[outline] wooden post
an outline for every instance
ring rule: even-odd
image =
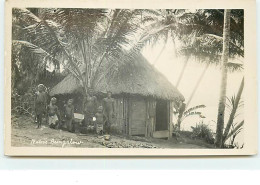
[[[172,128],[172,123],[173,109],[173,102],[172,101],[168,101],[167,105],[168,103],[168,123],[169,135],[168,139],[172,138],[172,134],[173,130],[172,131],[173,126]]]

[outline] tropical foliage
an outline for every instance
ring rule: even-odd
[[[226,81],[227,71],[231,71],[243,69],[243,63],[233,63],[233,61],[244,57],[244,11],[238,9],[234,10],[230,10],[229,29],[225,31],[224,20],[225,11],[218,9],[207,9],[191,11],[182,9],[150,10],[142,9],[103,9],[59,8],[29,9],[13,8],[12,40],[12,90],[28,89],[45,78],[51,77],[53,79],[59,80],[68,74],[73,75],[80,82],[84,95],[87,95],[88,89],[92,87],[101,80],[99,74],[104,73],[113,73],[117,71],[119,64],[129,58],[125,56],[132,56],[138,54],[147,44],[154,45],[160,42],[164,43],[162,50],[159,55],[153,62],[156,63],[160,55],[169,41],[174,43],[173,51],[179,56],[185,56],[185,63],[177,83],[178,86],[184,73],[188,60],[192,58],[201,63],[206,64],[204,72],[205,73],[209,65],[221,66],[221,58],[223,58],[223,45],[229,50],[225,52],[226,64],[222,66],[223,74],[223,83]],[[230,99],[232,110],[225,130],[223,130],[224,119],[219,121],[221,123],[217,133],[220,142],[219,144],[223,146],[228,139],[233,138],[240,132],[244,122],[234,122],[243,89],[242,81],[238,94],[234,97]],[[196,109],[205,108],[204,104],[190,108],[189,104],[195,93],[198,86],[204,75],[202,74],[186,104],[182,103],[176,109],[175,114],[178,118],[177,124],[179,128],[183,120],[187,117],[196,115],[204,118],[201,112]],[[221,98],[221,114],[225,112],[225,86],[222,87],[223,92]],[[225,40],[224,37],[228,31],[229,38]],[[14,93],[13,98],[18,98],[17,93]],[[105,70],[101,67],[110,66]],[[28,106],[24,105],[26,111]]]
[[[79,80],[85,92],[92,86],[97,77],[96,75],[105,61],[113,61],[113,58],[120,58],[122,51],[131,44],[133,34],[137,32],[140,27],[135,23],[139,21],[140,10],[116,9],[109,10],[105,9],[41,9],[36,13],[29,9],[22,9],[18,8],[13,10],[13,29],[14,27],[13,47],[25,47],[29,49],[37,56],[41,66],[38,65],[38,68],[49,66],[57,68],[61,65]],[[116,69],[117,64],[111,62],[111,68]]]
[[[224,14],[224,10],[212,9],[205,9],[203,10],[197,10],[194,16],[194,24],[197,26],[193,28],[194,39],[188,46],[183,48],[181,52],[187,53],[191,54],[202,61],[208,58],[209,62],[216,62],[216,65],[220,61],[223,49],[222,47],[223,43],[223,36]],[[232,20],[231,21],[230,48],[230,52],[229,57],[244,57],[244,31],[243,33],[244,25],[244,19],[243,10],[237,10],[231,10],[231,16]],[[238,65],[233,67],[239,67]]]
[[[164,43],[162,50],[154,62],[155,63],[165,47],[166,43],[170,40],[174,43],[175,49],[174,49],[177,55],[185,56],[184,66],[176,83],[177,88],[182,78],[189,59],[193,58],[197,61],[206,65],[195,87],[186,103],[186,107],[188,107],[203,77],[206,72],[209,65],[213,65],[220,66],[223,47],[223,34],[224,14],[224,10],[214,9],[206,10],[198,10],[191,12],[188,10],[158,10],[156,14],[152,14],[147,20],[146,24],[148,25],[143,33],[140,37],[136,45],[137,48],[141,48],[148,44],[154,45],[155,43],[162,42]],[[238,10],[231,10],[231,29],[229,49],[229,59],[238,60],[242,57],[244,57],[244,14],[243,10],[236,9]],[[230,61],[224,66],[230,71],[239,70],[243,69],[243,63],[239,63]],[[182,110],[181,104],[179,112]],[[181,112],[179,117],[182,117]]]
[[[211,129],[210,129],[208,125],[207,125],[202,122],[201,121],[198,125],[197,123],[195,127],[191,127],[192,129],[191,138],[196,139],[202,139],[206,141],[206,142],[210,144],[214,144],[215,137],[214,139],[214,134]]]
[[[223,132],[221,133],[222,137],[222,142],[220,147],[225,148],[230,147],[228,148],[240,147],[235,145],[238,145],[236,144],[235,144],[235,140],[238,134],[243,130],[244,120],[239,117],[243,112],[244,103],[242,99],[242,95],[244,84],[244,77],[241,81],[241,83],[238,91],[237,94],[230,97],[226,97],[227,103],[226,101],[225,108],[226,106],[225,113],[227,113],[228,114],[226,123],[224,125],[226,126],[223,128]]]
[[[244,78],[243,78],[239,89],[237,95],[232,96],[231,98],[227,98],[228,102],[227,104],[226,102],[226,107],[228,108],[229,112],[229,118],[227,122],[226,126],[223,133],[222,146],[223,147],[228,139],[231,138],[231,145],[233,145],[236,137],[242,130],[243,128],[244,120],[243,120],[239,122],[238,123],[236,118],[240,115],[240,111],[243,107],[244,105],[242,100],[241,97],[243,91],[244,83]]]
[[[175,51],[177,55],[182,55],[188,57],[194,57],[198,62],[209,63],[219,65],[220,60],[221,60],[223,37],[224,10],[214,9],[197,10],[193,12],[188,10],[172,9],[170,10],[156,10],[148,16],[143,21],[145,25],[144,30],[140,36],[134,48],[141,48],[149,44],[153,45],[159,42],[165,43],[170,40],[175,44]],[[244,25],[244,14],[243,10],[231,10],[231,15],[232,19],[231,24],[230,57],[232,58],[244,56],[244,31],[243,33]],[[242,64],[231,63],[227,66],[232,70],[241,69]]]
[[[29,91],[22,95],[18,94],[19,93],[15,90],[13,90],[11,95],[12,101],[11,100],[12,113],[18,114],[19,115],[23,114],[24,115],[30,115],[28,116],[33,117],[34,107],[34,94],[31,89]]]
[[[17,65],[19,69],[24,68],[23,71],[30,75],[36,76],[46,68],[51,68],[60,69],[60,65],[79,79],[84,87],[90,87],[96,77],[97,72],[104,61],[109,61],[115,57],[120,57],[123,49],[131,49],[131,54],[138,52],[149,43],[153,45],[161,41],[165,43],[170,40],[174,42],[176,47],[175,51],[179,54],[187,56],[193,56],[201,61],[206,61],[212,63],[218,61],[222,50],[221,45],[223,22],[223,10],[199,10],[192,12],[185,10],[176,9],[162,10],[141,10],[113,9],[109,10],[101,9],[68,9],[13,9],[13,47],[22,47],[22,50],[32,50],[32,56],[26,55],[26,59],[20,58],[20,63],[16,61],[18,57],[13,57],[13,66]],[[232,56],[243,55],[243,10],[232,10],[233,19],[232,24],[234,29],[231,36],[232,42],[237,44],[236,48],[241,49],[232,49]],[[234,69],[241,68],[241,64],[229,64]],[[110,72],[117,68],[118,64],[112,63]],[[20,49],[14,49],[12,50],[21,52],[19,56],[25,56]],[[83,67],[85,70],[79,70]],[[17,52],[13,53],[17,56]],[[83,71],[88,71],[83,74]]]
[[[192,107],[188,109],[186,109],[186,106],[183,102],[181,109],[176,109],[174,112],[174,114],[177,118],[177,127],[180,131],[181,125],[181,123],[188,117],[193,116],[197,116],[201,118],[205,118],[205,117],[200,110],[199,112],[198,109],[202,109],[206,107],[205,105],[199,105]]]
[[[241,145],[239,146],[236,142],[235,144],[235,140],[238,134],[243,130],[244,120],[242,121],[241,122],[232,124],[230,131],[230,132],[227,136],[224,144],[222,145],[225,147],[239,148],[243,148],[243,144],[244,145],[243,143],[241,147]],[[229,139],[229,143],[225,143],[228,141]]]

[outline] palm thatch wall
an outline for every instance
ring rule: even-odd
[[[169,100],[180,101],[184,101],[183,95],[167,80],[163,74],[162,74],[156,69],[140,54],[137,55],[127,56],[124,57],[124,61],[115,60],[111,62],[107,60],[104,64],[99,73],[96,79],[93,84],[93,87],[96,92],[104,92],[111,91],[114,95],[124,94],[137,95],[148,96],[156,98]],[[50,95],[52,96],[62,94],[69,94],[77,92],[81,87],[79,82],[76,78],[71,75],[69,75],[66,77],[51,90]],[[112,68],[111,65],[115,65]]]

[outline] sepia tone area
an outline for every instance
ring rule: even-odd
[[[243,114],[244,62],[244,10],[200,9],[192,10],[184,9],[99,9],[60,8],[12,8],[12,86],[11,145],[17,147],[28,146],[100,148],[185,148],[189,149],[204,148],[230,148],[241,149],[245,146],[243,134],[244,120]],[[207,96],[209,101],[204,101]]]

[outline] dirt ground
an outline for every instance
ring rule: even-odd
[[[34,123],[32,118],[24,116],[12,116],[12,127],[11,138],[12,146],[19,147],[23,146],[58,147],[69,147],[92,148],[105,148],[103,147],[112,148],[184,148],[188,149],[205,148],[212,148],[212,146],[200,140],[193,140],[186,137],[182,137],[177,140],[173,138],[168,140],[151,138],[140,137],[134,136],[129,136],[111,135],[111,139],[107,141],[103,138],[93,134],[88,134],[72,133],[62,130],[52,129],[46,126],[48,125],[43,125],[41,129],[36,129],[36,124]]]

